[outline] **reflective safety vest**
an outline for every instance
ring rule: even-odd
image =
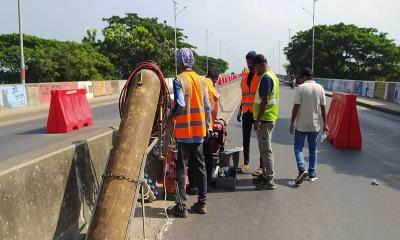
[[[275,121],[278,119],[279,111],[279,80],[277,76],[270,70],[268,71],[262,75],[260,79],[264,76],[267,75],[273,80],[273,86],[272,91],[268,98],[268,103],[266,107],[263,115],[261,119],[259,120],[266,121]],[[259,90],[259,85],[257,88],[257,92],[255,96],[254,105],[254,109],[253,116],[254,120],[257,120],[259,112],[259,105],[261,102],[262,98],[260,97]]]
[[[200,76],[193,71],[188,72],[184,72],[176,77],[179,81],[182,87],[183,92],[184,96],[185,105],[182,110],[179,114],[175,116],[175,127],[174,129],[175,137],[179,139],[185,138],[200,137],[206,137],[206,119],[205,114],[203,94],[206,89],[205,78]]]
[[[248,87],[247,82],[247,80],[249,73],[247,70],[243,75],[242,78],[242,82],[241,86],[242,92],[242,112],[245,113],[248,111],[253,112],[253,109],[254,99],[259,82],[260,77],[259,77],[255,72],[251,81],[250,87]]]
[[[207,78],[206,79],[205,81],[208,92],[208,95],[210,103],[211,117],[209,127],[210,125],[211,131],[213,128],[213,123],[217,118],[218,109],[219,99],[220,95],[218,91],[215,87],[211,79]]]

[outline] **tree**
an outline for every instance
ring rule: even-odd
[[[195,65],[193,69],[195,71],[199,74],[202,75],[206,75],[207,67],[207,58],[206,56],[202,56],[195,54]],[[210,57],[208,58],[209,64],[209,68],[214,67],[215,67],[221,72],[219,73],[224,73],[228,68],[228,63],[225,61],[221,59],[217,59]]]
[[[319,77],[372,80],[395,80],[400,81],[400,48],[396,45],[394,41],[388,38],[386,33],[382,33],[373,28],[361,28],[354,25],[348,25],[341,23],[334,25],[319,25],[315,27],[315,59],[314,74]],[[288,72],[294,73],[301,68],[311,66],[312,38],[312,29],[299,32],[291,39],[289,46],[284,49],[286,55],[290,63],[287,67]]]
[[[166,24],[166,22],[158,23],[158,18],[140,18],[136,13],[129,13],[124,17],[114,16],[102,19],[109,24],[102,31],[104,40],[96,40],[96,31],[88,31],[87,35],[83,40],[84,43],[89,43],[97,48],[112,61],[115,67],[117,77],[126,78],[134,66],[140,62],[146,60],[152,60],[158,63],[165,75],[170,76],[175,74],[174,43],[174,29]],[[184,47],[195,48],[184,42],[186,38],[181,29],[177,29],[177,44],[178,48]]]
[[[62,42],[55,40],[44,39],[28,35],[24,35],[24,46],[26,65],[27,82],[44,82],[67,81],[99,80],[104,79],[113,79],[114,68],[110,61],[97,50],[88,44],[83,44],[75,42]],[[0,36],[0,82],[9,83],[15,83],[19,82],[19,54],[20,50],[19,45],[19,36],[16,34],[4,34]]]
[[[139,62],[146,60],[153,60],[158,64],[166,77],[171,77],[175,75],[174,32],[174,28],[170,26],[165,22],[159,23],[157,18],[142,18],[134,13],[129,13],[124,17],[114,16],[102,19],[109,24],[102,31],[104,40],[96,40],[96,30],[88,30],[87,35],[82,42],[92,45],[109,58],[115,67],[117,77],[126,79],[131,71]],[[178,49],[184,47],[195,49],[195,47],[185,42],[186,38],[182,29],[177,29],[177,45]],[[196,64],[195,69],[201,74],[205,74],[206,68],[205,57],[196,55]],[[227,63],[219,59],[209,58],[209,66],[215,66],[224,72],[227,68]]]

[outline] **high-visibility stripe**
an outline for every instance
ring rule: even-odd
[[[175,128],[188,128],[192,126],[201,126],[206,123],[202,121],[190,121],[192,122],[180,123],[175,124]]]
[[[249,103],[245,102],[247,103],[242,103],[242,107],[245,106],[253,106],[253,103]]]
[[[190,114],[193,113],[202,113],[204,112],[204,108],[191,108],[190,110]],[[182,109],[182,110],[181,114],[186,113],[184,114],[188,113],[187,110],[187,108],[186,108]]]
[[[244,92],[243,91],[242,96],[254,96],[256,92]]]

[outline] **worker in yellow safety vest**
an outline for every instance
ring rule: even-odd
[[[256,90],[253,108],[254,126],[255,131],[256,131],[260,155],[262,159],[262,174],[253,180],[257,190],[271,190],[275,189],[274,179],[274,158],[272,150],[272,136],[279,112],[279,78],[272,72],[267,63],[267,59],[262,54],[258,54],[254,61],[256,71],[258,76],[260,76],[260,80]]]
[[[203,142],[207,132],[211,115],[205,78],[200,76],[192,69],[195,61],[193,52],[187,48],[182,48],[177,55],[177,61],[181,73],[173,80],[174,98],[175,104],[172,113],[175,123],[174,132],[177,143],[177,158],[175,163],[176,185],[176,204],[168,209],[168,214],[178,217],[184,218],[188,217],[188,213],[186,205],[185,180],[186,163],[190,166],[191,173],[198,190],[198,201],[192,206],[192,210],[201,214],[206,214],[206,203],[207,179],[204,159],[203,154]]]
[[[240,172],[244,173],[249,171],[249,161],[250,143],[251,133],[254,121],[253,120],[253,106],[255,93],[258,86],[259,81],[259,77],[256,73],[254,67],[254,60],[258,53],[251,51],[246,55],[246,59],[247,65],[249,70],[242,73],[242,79],[241,86],[242,94],[241,105],[237,117],[237,121],[242,123],[243,145],[244,164],[239,167]],[[262,173],[261,166],[261,160],[260,158],[259,169],[255,171],[253,175],[257,176]]]

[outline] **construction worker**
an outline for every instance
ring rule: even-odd
[[[213,168],[213,160],[212,151],[211,138],[211,134],[213,130],[213,123],[217,118],[219,99],[219,93],[215,86],[216,82],[218,81],[219,75],[219,71],[216,67],[211,67],[208,72],[206,77],[206,84],[208,92],[209,101],[210,101],[211,114],[210,125],[209,123],[210,128],[207,136],[204,141],[203,145],[204,156],[206,168],[208,184],[209,188],[211,185],[212,174]]]
[[[209,192],[211,185],[212,174],[213,166],[213,161],[211,139],[211,134],[213,130],[213,123],[217,118],[219,98],[219,93],[215,86],[218,80],[219,76],[219,70],[214,67],[210,67],[206,77],[205,82],[207,88],[211,111],[211,116],[209,124],[209,128],[207,132],[207,135],[204,140],[203,145],[203,152],[205,163],[207,175],[207,187],[208,187],[207,191]],[[189,182],[186,193],[190,195],[197,195],[197,188],[194,182],[193,176],[190,169],[188,169],[188,174]]]
[[[244,164],[240,166],[239,171],[244,173],[249,171],[250,149],[250,142],[252,127],[254,122],[253,119],[253,106],[255,93],[258,86],[259,80],[259,76],[255,73],[254,64],[254,60],[257,55],[256,51],[250,51],[246,56],[246,60],[249,71],[244,71],[242,77],[241,90],[242,88],[242,99],[241,104],[237,118],[240,123],[242,118],[242,126],[243,142]],[[257,176],[262,173],[261,166],[261,158],[260,160],[259,169],[255,171],[253,175]]]
[[[174,216],[184,218],[188,217],[188,213],[186,205],[185,180],[185,168],[188,163],[194,181],[198,190],[198,201],[192,206],[192,210],[200,214],[206,214],[206,205],[207,179],[203,152],[203,143],[211,116],[209,104],[208,94],[205,82],[205,78],[200,76],[192,70],[195,61],[193,52],[187,48],[182,48],[177,55],[177,61],[181,73],[175,79],[173,83],[175,104],[174,108],[172,112],[175,124],[174,132],[177,143],[177,158],[175,163],[177,187],[176,188],[176,205],[168,208],[168,213]]]
[[[260,76],[260,80],[256,91],[253,108],[254,126],[257,136],[259,150],[262,160],[262,174],[257,177],[254,181],[257,190],[271,190],[275,189],[274,179],[273,181],[274,173],[274,159],[272,149],[272,136],[276,122],[278,118],[279,108],[279,79],[268,66],[266,58],[262,54],[258,54],[254,61],[255,68],[258,76]]]

